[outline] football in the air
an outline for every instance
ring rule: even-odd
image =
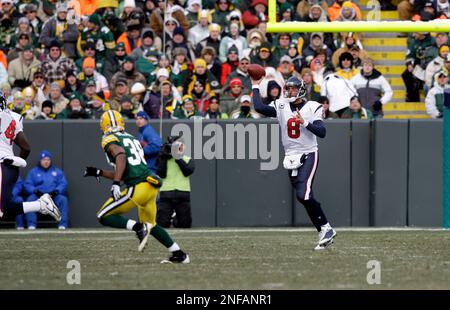
[[[255,64],[249,64],[247,70],[248,68],[248,73],[253,80],[258,80],[264,77],[265,75],[265,69],[261,65]]]

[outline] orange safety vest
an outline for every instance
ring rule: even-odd
[[[126,32],[125,32],[118,38],[117,43],[117,44],[121,42],[124,43],[125,47],[126,54],[129,55],[130,55],[132,51],[131,48],[128,37]],[[137,47],[140,47],[141,45],[141,39],[139,38],[137,42]]]

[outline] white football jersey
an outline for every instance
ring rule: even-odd
[[[17,136],[17,134],[23,131],[23,126],[22,122],[23,118],[22,116],[10,110],[6,109],[5,111],[0,111],[0,158],[7,156],[14,156],[13,149],[14,140]]]
[[[290,155],[308,153],[317,151],[317,141],[316,136],[303,125],[295,117],[298,112],[306,122],[311,123],[317,120],[323,120],[322,113],[322,105],[314,101],[307,101],[299,111],[292,111],[289,102],[286,98],[281,98],[271,102],[270,106],[276,109],[277,113],[277,117],[281,130],[282,141],[286,155]]]

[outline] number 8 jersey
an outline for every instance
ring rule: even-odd
[[[306,128],[307,123],[312,123],[317,120],[323,120],[322,113],[322,105],[314,101],[309,101],[304,104],[299,104],[300,109],[292,111],[290,102],[285,98],[281,98],[272,102],[270,105],[276,109],[277,117],[281,130],[282,141],[285,151],[285,155],[290,155],[308,153],[317,151],[317,140],[315,135]],[[299,123],[301,122],[295,117],[299,113],[305,121],[304,125]]]
[[[105,152],[108,163],[114,166],[115,164],[115,160],[107,151],[109,144],[115,144],[123,148],[125,151],[127,163],[122,179],[127,186],[132,186],[142,182],[145,182],[147,177],[151,175],[150,170],[148,169],[146,161],[144,157],[144,152],[140,143],[140,142],[131,135],[125,132],[118,132],[105,135],[102,138],[102,148]]]
[[[16,113],[7,109],[0,112],[0,158],[8,156],[14,156],[13,149],[14,140],[17,136],[17,134],[23,131],[23,125],[22,123],[23,117]]]

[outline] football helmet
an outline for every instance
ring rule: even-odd
[[[100,125],[101,129],[104,134],[123,131],[125,130],[125,125],[124,120],[122,116],[118,111],[112,110],[108,110],[102,114],[100,121]]]
[[[295,102],[297,99],[302,98],[306,98],[307,92],[306,84],[303,80],[298,78],[294,76],[291,76],[287,81],[284,87],[284,95],[289,101],[290,102]],[[298,92],[295,96],[289,97],[288,87],[289,88],[293,87],[297,88]]]
[[[7,100],[4,95],[2,91],[0,91],[0,111],[3,111],[7,109]]]

